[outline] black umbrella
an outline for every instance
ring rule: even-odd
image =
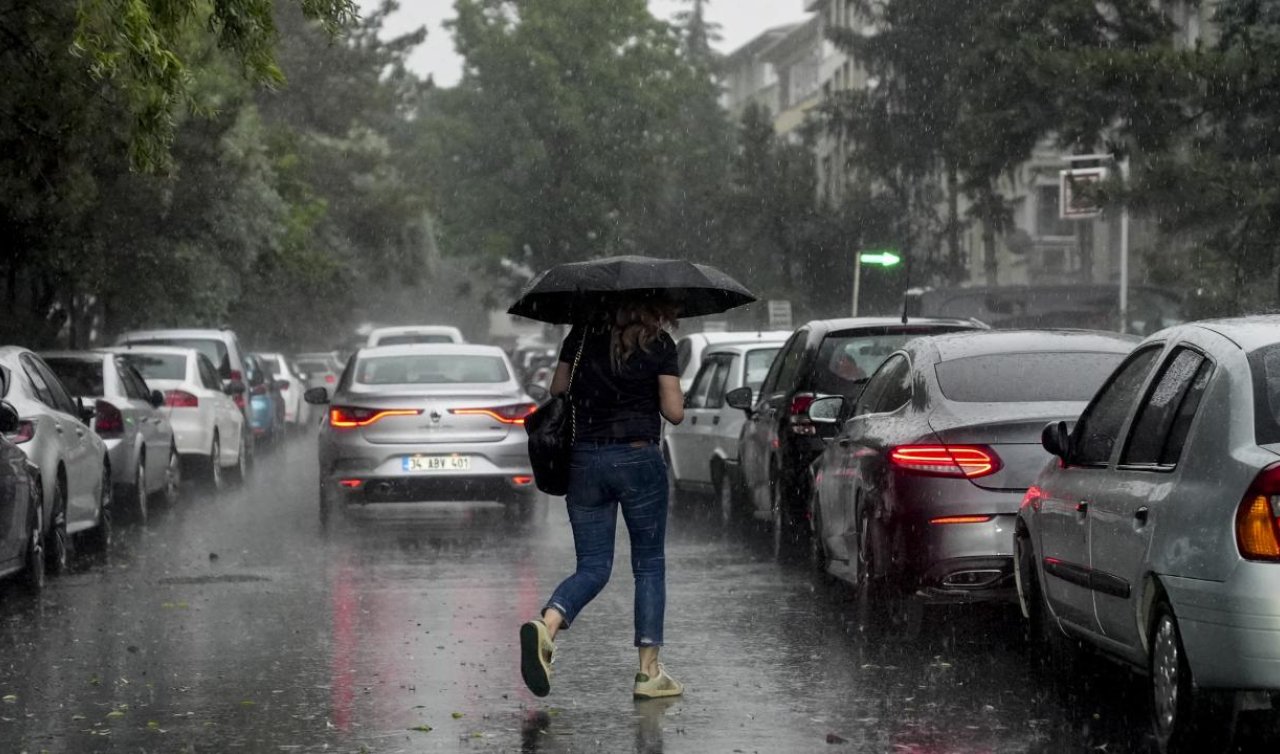
[[[558,265],[542,273],[529,284],[519,299],[508,311],[512,314],[553,324],[571,324],[587,320],[595,312],[622,298],[661,298],[676,303],[681,318],[717,314],[758,300],[751,292],[727,274],[713,267],[681,260],[672,260],[635,256],[622,256]]]

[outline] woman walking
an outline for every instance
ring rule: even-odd
[[[558,586],[538,618],[521,626],[522,675],[531,692],[542,697],[550,692],[551,662],[558,632],[568,629],[608,582],[612,571],[617,514],[620,508],[629,533],[635,590],[634,600],[635,642],[640,659],[632,693],[639,699],[680,696],[684,687],[667,673],[658,659],[663,637],[665,602],[665,537],[668,508],[667,470],[659,446],[662,418],[676,425],[683,421],[683,398],[679,384],[677,352],[667,328],[675,323],[677,307],[651,298],[626,300],[591,324],[575,326],[564,343],[551,388],[553,396],[567,393],[573,409],[575,443],[571,460],[567,507],[575,543],[577,571]]]

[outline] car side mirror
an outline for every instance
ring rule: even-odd
[[[13,434],[19,431],[20,427],[20,416],[14,406],[7,402],[0,402],[0,434]]]
[[[96,406],[87,406],[82,397],[76,397],[77,416],[84,424],[89,425],[91,424],[96,415]]]
[[[224,391],[227,395],[234,396],[244,395],[247,391],[247,387],[243,381],[234,380],[226,383],[224,387]]]
[[[525,393],[537,403],[541,404],[550,399],[551,395],[549,390],[540,384],[532,383],[525,386]]]
[[[808,420],[815,424],[833,425],[839,423],[841,417],[844,410],[845,398],[838,396],[832,396],[815,400],[809,407],[807,413]]]
[[[306,390],[304,394],[304,399],[307,403],[315,405],[322,405],[330,403],[330,397],[327,388],[323,387],[317,387]]]
[[[165,403],[165,396],[160,390],[152,390],[149,397],[150,404],[155,408],[161,408]]]
[[[1067,463],[1070,450],[1070,434],[1067,423],[1063,421],[1057,421],[1047,425],[1042,432],[1041,442],[1044,449],[1052,455],[1059,458]]]
[[[750,414],[754,405],[754,392],[751,387],[743,386],[730,391],[725,396],[725,403],[732,408],[740,410]]]

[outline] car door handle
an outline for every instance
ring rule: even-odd
[[[64,431],[63,425],[58,424],[54,426],[57,433],[62,434]]]
[[[845,448],[852,446],[853,442],[851,438],[840,438],[837,443],[840,447]]]
[[[1144,526],[1148,523],[1150,511],[1148,507],[1144,506],[1138,509],[1134,514],[1134,518],[1136,525],[1140,528]]]
[[[713,417],[712,422],[713,426],[718,426],[720,423],[720,417],[721,416],[717,415]]]
[[[693,416],[692,418],[691,416],[691,425],[697,425],[698,421],[698,417],[697,416]]]

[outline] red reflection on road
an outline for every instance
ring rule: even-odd
[[[332,643],[331,666],[331,722],[339,731],[349,731],[354,705],[354,668],[357,645],[357,630],[358,601],[352,578],[352,569],[345,563],[336,569],[332,589]]]

